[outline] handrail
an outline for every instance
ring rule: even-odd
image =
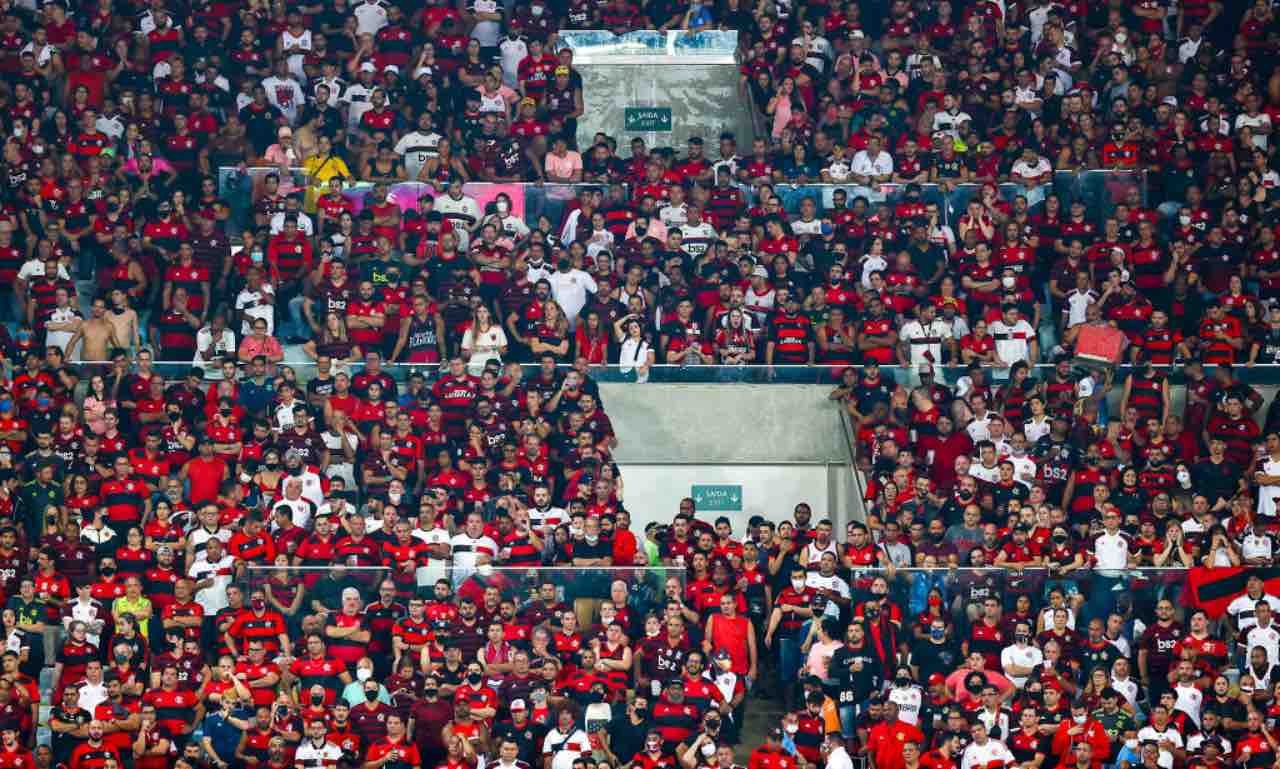
[[[849,466],[857,496],[856,502],[851,506],[854,512],[858,514],[860,520],[865,523],[866,519],[866,487],[863,481],[861,472],[858,467],[858,458],[856,448],[856,432],[853,427],[851,416],[841,402],[836,401],[836,404],[849,458]]]

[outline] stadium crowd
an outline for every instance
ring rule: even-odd
[[[0,768],[187,769],[350,767],[404,769],[778,769],[1270,769],[1280,765],[1280,605],[1274,573],[1280,472],[1280,407],[1237,378],[1235,367],[1280,362],[1280,288],[1274,120],[1280,118],[1279,27],[1268,0],[774,2],[630,0],[224,2],[57,0],[1,4],[0,343],[7,365],[0,395]],[[682,506],[634,532],[594,367],[609,363],[642,382],[656,364],[824,364],[842,379],[831,398],[849,410],[867,486],[867,518],[840,531],[804,503],[735,525]],[[573,29],[738,30],[743,88],[765,129],[745,147],[728,133],[676,149],[578,135],[583,79],[559,33]],[[560,220],[524,220],[508,194],[480,206],[464,182],[586,182]],[[1132,373],[1082,375],[1070,366],[1077,337],[1103,325],[1124,332]],[[1054,171],[1143,171],[1098,206],[1053,185]],[[218,169],[263,166],[247,223],[219,195]],[[1217,568],[1228,593],[1209,603],[1187,569]],[[775,184],[844,185],[784,206]],[[434,190],[403,208],[391,185],[414,179]],[[1187,397],[1175,404],[1166,370],[1184,363]],[[748,734],[749,708],[782,711],[782,717]],[[966,366],[954,383],[933,375],[940,365]]]

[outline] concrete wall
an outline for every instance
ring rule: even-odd
[[[838,417],[837,406],[826,398],[833,388],[821,385],[665,384],[601,383],[600,388],[605,407],[620,441],[614,456],[619,463],[650,463],[693,462],[706,464],[795,462],[848,463],[848,454]]]
[[[620,442],[615,454],[624,479],[626,507],[631,511],[634,531],[641,531],[650,520],[669,522],[681,499],[691,495],[693,484],[741,486],[742,498],[734,511],[707,511],[703,517],[709,522],[722,514],[732,519],[735,532],[742,533],[750,516],[761,513],[776,521],[789,516],[796,503],[808,502],[817,517],[831,516],[839,524],[861,514],[858,496],[849,467],[849,456],[837,406],[827,399],[831,387],[811,385],[673,384],[601,384],[601,395]]]
[[[583,81],[584,115],[578,119],[577,136],[580,148],[589,147],[595,133],[601,131],[617,138],[620,147],[627,147],[633,138],[641,137],[651,146],[672,146],[682,149],[693,135],[704,139],[708,158],[718,158],[716,150],[719,134],[725,130],[735,133],[740,150],[749,148],[755,132],[750,105],[739,90],[739,70],[735,64],[682,64],[664,63],[656,56],[653,61],[632,64],[595,63],[579,65]],[[634,133],[623,130],[625,107],[666,107],[672,109],[672,131],[668,133]]]

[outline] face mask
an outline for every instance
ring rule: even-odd
[[[787,724],[785,727],[786,732],[789,734],[794,734],[798,732],[798,724]]]
[[[546,699],[546,692],[542,690],[539,690],[532,692],[531,697],[534,703],[540,705],[544,703]]]
[[[709,758],[715,754],[717,748],[715,744],[711,742],[707,742],[702,745],[700,750],[703,756]]]
[[[478,673],[472,673],[467,676],[467,680],[469,684],[475,685],[479,684],[482,680],[482,675]]]
[[[585,535],[584,538],[585,542],[591,545],[597,544],[599,540],[599,535]]]
[[[942,640],[945,636],[945,629],[935,629],[930,629],[930,637],[934,640]]]
[[[721,724],[720,720],[716,719],[708,719],[705,723],[707,730],[712,731],[718,730]]]
[[[1179,220],[1180,224],[1185,227],[1190,225],[1191,221],[1191,217],[1188,215],[1180,215]]]
[[[357,671],[356,676],[358,680],[363,681],[369,680],[372,676],[373,672],[371,669],[365,668],[359,668]]]
[[[264,257],[263,252],[259,250],[255,250],[251,252],[251,260],[255,263],[261,263]]]
[[[429,698],[437,696],[438,692],[438,688],[434,687],[425,687],[423,691],[424,696]]]
[[[302,474],[303,470],[302,466],[299,466],[291,468],[289,470],[290,475],[295,476],[299,476]]]
[[[1025,643],[1029,642],[1030,638],[1029,634],[1017,634],[1014,639],[1019,643]]]
[[[1073,721],[1077,724],[1084,724],[1087,720],[1087,715],[1083,715],[1081,716],[1073,716]]]
[[[802,592],[806,586],[806,582],[802,580],[793,579],[791,582],[793,589],[797,592]]]
[[[1060,545],[1065,545],[1069,540],[1068,536],[1062,535],[1056,535],[1052,538],[1054,543]]]
[[[311,701],[313,705],[322,705],[324,701],[324,693],[318,694],[311,694]]]
[[[374,689],[370,689],[365,691],[365,696],[367,701],[372,702],[376,700],[378,696],[378,691]]]
[[[544,11],[544,7],[540,5],[534,5],[530,7],[531,14],[535,17],[540,17]]]
[[[1136,750],[1138,746],[1138,741],[1136,738],[1125,740],[1125,747],[1131,750]]]
[[[117,652],[113,655],[116,662],[122,664],[128,662],[130,658],[130,654],[127,652]]]
[[[116,572],[116,567],[107,566],[103,567],[99,570],[101,575],[108,577],[113,576]]]
[[[567,259],[560,259],[557,263],[558,269],[562,271],[566,271],[570,269],[571,265],[571,261]]]
[[[911,685],[911,678],[907,676],[899,676],[895,678],[895,685],[901,688],[905,688]]]

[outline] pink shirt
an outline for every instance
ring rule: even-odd
[[[283,357],[283,348],[276,338],[268,335],[260,341],[253,336],[246,336],[240,345],[240,352],[243,356],[251,358],[261,354],[270,360],[274,357]]]
[[[575,151],[568,151],[564,157],[559,157],[554,153],[548,153],[545,157],[545,172],[550,179],[559,180],[572,178],[573,174],[583,168],[581,154]]]

